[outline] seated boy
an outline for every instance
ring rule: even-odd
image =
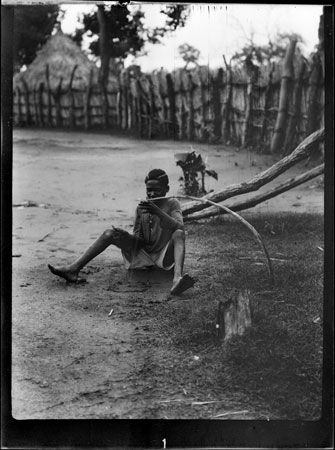
[[[114,245],[121,249],[124,261],[127,269],[141,269],[154,266],[167,270],[174,268],[174,276],[171,291],[171,295],[178,295],[194,285],[195,280],[187,274],[182,275],[185,255],[185,234],[182,213],[179,201],[174,198],[164,198],[169,190],[169,180],[167,174],[162,169],[152,169],[145,179],[147,197],[147,201],[141,201],[137,207],[133,235],[119,228],[108,229],[90,246],[82,256],[70,265],[62,267],[55,267],[48,265],[51,272],[63,278],[69,282],[76,282],[80,271],[88,262],[101,253],[110,245]]]

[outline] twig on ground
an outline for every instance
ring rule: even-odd
[[[214,415],[214,418],[221,417],[229,415],[237,414],[241,414],[249,412],[248,410],[244,410],[240,411],[232,411],[216,415],[215,417]]]
[[[261,295],[273,293],[276,291],[261,291],[259,292],[253,293],[253,295]]]
[[[27,201],[26,201],[19,203],[13,204],[13,207],[38,207],[40,206],[37,202],[29,200]]]
[[[45,238],[49,237],[51,235],[55,232],[61,229],[62,228],[64,227],[61,226],[57,228],[48,233],[43,237],[36,242],[41,242],[45,240]]]
[[[298,306],[293,304],[285,303],[285,307],[286,306],[292,307],[298,310],[299,312],[300,310]]]
[[[217,403],[221,403],[225,401],[223,400],[219,400],[221,401],[212,401],[196,402],[192,402],[191,406],[198,406],[210,404]]]

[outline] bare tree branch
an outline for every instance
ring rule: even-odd
[[[274,277],[270,258],[268,252],[260,235],[254,227],[246,220],[238,214],[227,207],[222,205],[217,204],[205,198],[201,198],[200,201],[213,205],[217,208],[221,209],[227,213],[232,215],[245,225],[253,234],[256,238],[258,242],[259,242],[264,253],[267,261],[269,275],[271,284],[274,284]],[[156,200],[170,198],[172,198],[197,199],[196,197],[188,196],[172,196],[168,197],[160,197],[154,199]]]
[[[261,194],[255,196],[246,200],[236,202],[227,206],[233,211],[239,211],[247,209],[255,206],[280,194],[306,182],[324,173],[324,164],[318,166],[303,174],[291,179],[287,180],[283,183],[271,190]],[[211,217],[225,213],[219,210],[216,205],[207,209],[206,212],[198,212],[188,216],[184,217],[184,222],[194,221]]]
[[[258,174],[249,181],[238,184],[231,185],[220,191],[208,194],[200,199],[184,204],[182,208],[184,217],[185,216],[209,207],[201,200],[209,200],[218,203],[235,196],[255,191],[264,185],[268,183],[286,171],[291,167],[300,161],[307,158],[317,147],[315,144],[323,140],[325,136],[325,131],[323,127],[309,136],[302,142],[298,146],[291,154],[285,157],[266,170]]]

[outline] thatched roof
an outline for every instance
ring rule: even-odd
[[[51,36],[42,49],[39,50],[35,59],[29,66],[25,72],[21,72],[15,75],[14,80],[14,86],[19,85],[24,81],[27,83],[29,90],[35,89],[39,87],[42,82],[47,87],[46,72],[47,65],[49,68],[49,83],[52,91],[56,90],[62,77],[62,87],[66,89],[69,84],[74,67],[77,65],[72,84],[73,88],[83,89],[88,85],[91,71],[93,71],[93,83],[97,83],[98,69],[93,62],[89,60],[85,53],[67,36],[59,29],[55,35]]]

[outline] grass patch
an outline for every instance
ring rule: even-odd
[[[248,230],[234,219],[221,218],[202,223],[188,225],[188,250],[186,263],[188,271],[199,278],[199,283],[180,300],[169,302],[159,310],[157,320],[160,333],[169,337],[168,342],[176,348],[191,350],[205,359],[208,366],[204,372],[208,378],[208,367],[212,368],[210,386],[232,393],[247,395],[251,404],[265,411],[270,418],[316,420],[320,417],[321,411],[323,273],[323,217],[319,215],[303,214],[277,214],[273,215],[249,216],[248,220],[261,234],[272,260],[276,286],[270,286],[265,258],[258,243]],[[224,342],[217,337],[215,328],[218,300],[227,297],[233,289],[249,289],[253,313],[252,326],[244,335]]]

